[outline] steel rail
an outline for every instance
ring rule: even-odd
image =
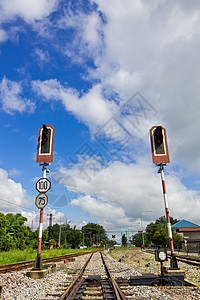
[[[4,273],[13,271],[28,268],[35,264],[35,260],[30,260],[32,261],[26,261],[10,264],[0,266],[0,273]],[[75,253],[52,257],[42,259],[42,263],[47,263],[61,261],[65,259],[76,257],[92,253],[99,252],[102,250],[92,250],[88,251]]]
[[[76,294],[78,290],[82,284],[84,280],[82,276],[90,260],[93,255],[93,252],[81,270],[78,275],[67,289],[64,293],[59,299],[59,300],[63,300],[65,299],[70,300],[74,299],[73,298]]]
[[[196,258],[189,256],[177,254],[176,255],[177,258],[182,258],[186,260],[191,260],[192,261],[199,262],[200,264],[200,259],[198,258]]]
[[[112,276],[110,271],[107,265],[103,256],[102,252],[100,251],[101,256],[104,266],[105,269],[107,273],[109,280],[110,278],[111,284],[112,284],[116,299],[119,300],[125,300],[127,299],[124,294],[115,280]]]
[[[91,255],[81,270],[78,275],[70,285],[64,293],[59,299],[60,300],[73,300],[75,296],[80,288],[84,281],[83,274],[92,257],[93,253]],[[127,299],[124,294],[121,290],[119,286],[115,280],[112,276],[110,271],[106,263],[101,251],[100,250],[101,257],[104,267],[106,271],[107,276],[110,281],[113,291],[114,295],[116,300],[125,300]]]
[[[200,267],[200,260],[198,259],[192,258],[187,256],[183,256],[176,254],[175,253],[176,257],[176,260],[181,262],[185,262],[184,263],[199,267]],[[145,249],[145,252],[149,253],[153,255],[154,255],[154,250],[150,249]],[[167,257],[169,258],[172,256],[169,254],[167,254]]]
[[[200,261],[190,258],[184,257],[177,256],[179,257],[176,256],[177,261],[184,262],[184,263],[199,267],[200,267]]]

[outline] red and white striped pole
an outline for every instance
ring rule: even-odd
[[[42,267],[41,252],[42,236],[43,220],[43,216],[44,208],[40,209],[40,219],[39,230],[38,245],[37,258],[36,256],[35,267],[37,269],[41,269]]]
[[[168,231],[169,240],[171,253],[171,268],[177,269],[178,267],[178,266],[175,255],[174,251],[174,247],[172,233],[170,218],[168,204],[166,188],[164,174],[164,168],[163,164],[159,164],[160,168],[158,172],[161,173],[161,177],[163,193],[165,209],[167,223]]]
[[[43,218],[44,208],[41,208],[40,211],[40,217],[39,230],[38,243],[38,247],[37,256],[35,262],[35,268],[37,269],[41,269],[42,267],[41,251],[42,237],[43,222]],[[47,164],[44,164],[43,167],[42,172],[43,170],[43,178],[46,178],[47,166]]]

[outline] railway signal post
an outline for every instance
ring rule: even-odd
[[[44,208],[48,203],[48,196],[44,193],[46,192],[50,189],[51,185],[50,181],[45,177],[47,177],[46,175],[49,171],[47,167],[53,160],[54,133],[54,129],[52,125],[47,125],[43,124],[43,126],[39,128],[38,140],[37,151],[37,155],[36,162],[40,165],[42,165],[43,177],[38,180],[36,184],[36,188],[40,193],[36,198],[35,202],[36,206],[40,209],[40,221],[39,226],[38,247],[37,256],[35,260],[35,269],[37,269],[41,270],[42,268],[41,252],[42,236],[43,220]]]
[[[168,204],[166,188],[165,180],[164,175],[164,166],[165,166],[170,162],[169,157],[168,147],[167,143],[166,130],[164,127],[160,126],[153,126],[150,130],[150,136],[152,153],[152,157],[153,163],[154,163],[159,167],[158,174],[159,172],[161,174],[161,178],[163,193],[165,210],[167,223],[169,240],[170,247],[171,253],[171,259],[170,264],[172,269],[178,269],[178,265],[175,254],[174,249],[172,233]]]

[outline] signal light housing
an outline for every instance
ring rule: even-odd
[[[48,164],[52,162],[53,160],[53,156],[54,138],[54,127],[51,125],[47,125],[43,124],[43,125],[39,130],[38,138],[37,153],[36,162],[40,164],[42,163],[46,163]]]
[[[167,261],[168,259],[167,254],[167,250],[165,249],[156,249],[155,252],[155,260],[161,262]]]
[[[166,133],[166,129],[162,126],[153,126],[150,130],[150,136],[152,153],[152,157],[153,163],[155,163],[157,165],[162,164],[166,164],[170,162],[168,149]]]

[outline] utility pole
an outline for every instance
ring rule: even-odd
[[[142,241],[144,248],[145,246],[144,232],[143,222],[142,217],[139,219],[141,220],[142,232]],[[148,210],[150,211],[143,211],[142,210],[141,215],[145,213],[153,212],[153,210]]]
[[[49,241],[52,237],[52,222],[53,216],[51,212],[49,215],[48,213],[49,218],[49,222],[48,235],[48,236]]]
[[[84,237],[85,233],[83,229],[82,233],[83,237],[83,248],[84,246],[85,241],[84,243]]]
[[[60,249],[61,237],[61,230],[62,224],[60,223],[59,237],[58,246]]]
[[[143,225],[142,218],[140,218],[141,222],[142,230],[142,242],[143,246],[145,246],[144,241],[144,232]]]

